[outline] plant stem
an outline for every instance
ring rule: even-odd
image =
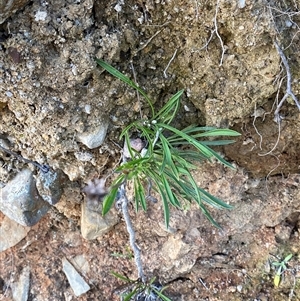
[[[122,213],[126,224],[127,230],[129,234],[129,239],[130,245],[134,253],[134,258],[138,273],[138,278],[142,280],[143,283],[145,283],[145,276],[143,270],[141,259],[141,252],[136,243],[135,234],[128,210],[128,199],[126,195],[126,191],[125,186],[126,186],[126,182],[121,185],[119,189],[120,195],[119,201],[121,205]]]

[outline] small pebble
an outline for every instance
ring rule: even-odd
[[[89,129],[85,132],[77,134],[77,140],[85,145],[90,149],[93,149],[98,147],[103,143],[107,133],[108,126],[108,122],[104,122],[97,127]]]
[[[7,97],[12,97],[13,96],[12,92],[8,91],[5,92],[7,93],[5,93]]]

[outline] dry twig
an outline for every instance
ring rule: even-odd
[[[216,7],[214,20],[215,32],[220,42],[222,48],[222,52],[220,61],[219,65],[220,67],[223,63],[223,60],[226,49],[225,49],[223,41],[220,35],[219,34],[218,30],[217,17],[219,6],[219,0],[217,0],[217,2]]]
[[[141,120],[143,116],[142,115],[141,103],[140,98],[139,92],[137,89],[136,91],[138,102],[140,116]],[[134,67],[132,61],[130,63],[134,78],[135,84],[138,85],[136,77],[136,75]]]
[[[286,91],[284,95],[278,105],[276,109],[274,114],[275,116],[275,120],[278,124],[280,122],[281,118],[279,114],[280,111],[282,106],[286,99],[290,96],[294,101],[300,112],[300,105],[298,100],[294,94],[292,90],[292,78],[289,65],[286,57],[282,50],[279,46],[277,42],[275,41],[274,43],[277,50],[280,56],[284,66],[286,70],[287,80],[287,84]]]
[[[165,79],[166,78],[168,78],[168,77],[167,73],[166,73],[171,63],[174,59],[177,53],[178,49],[176,49],[172,57],[168,63],[164,71],[163,71]]]
[[[214,28],[211,32],[211,34],[205,45],[203,46],[199,49],[196,51],[200,51],[206,48],[208,48],[207,47],[212,39],[214,34],[217,36],[220,42],[222,50],[222,52],[220,60],[219,66],[222,66],[223,62],[224,56],[226,49],[224,45],[223,41],[218,31],[218,27],[217,18],[219,7],[219,0],[217,0],[215,12],[214,19]]]
[[[145,44],[144,44],[140,47],[133,53],[133,57],[137,55],[138,51],[139,52],[148,46],[151,41],[163,30],[160,30],[158,31],[145,42]]]

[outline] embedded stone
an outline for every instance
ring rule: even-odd
[[[118,218],[115,212],[111,210],[104,216],[102,216],[102,205],[100,202],[97,207],[99,208],[91,207],[87,201],[83,201],[81,208],[81,233],[84,238],[88,240],[92,240],[97,238],[108,232],[112,227],[118,223]]]
[[[36,180],[37,182],[37,189],[41,197],[51,205],[55,205],[60,199],[61,196],[63,192],[63,186],[65,178],[65,177],[64,173],[60,170],[54,171],[50,170],[47,173],[41,172],[40,173]]]
[[[103,143],[106,136],[107,131],[108,127],[108,122],[101,122],[103,123],[93,129],[93,127],[82,133],[77,134],[77,140],[85,145],[90,149],[93,149],[98,147]]]
[[[50,208],[50,206],[47,202],[42,199],[37,190],[36,186],[36,182],[31,171],[26,169],[18,173],[14,179],[7,183],[5,187],[0,189],[0,209],[6,216],[20,224],[24,226],[32,226],[36,224],[47,212]]]

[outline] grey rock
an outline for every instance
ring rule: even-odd
[[[88,240],[96,239],[104,234],[110,230],[114,225],[118,223],[118,218],[115,212],[111,210],[104,216],[102,216],[102,206],[100,202],[98,210],[96,210],[88,205],[87,201],[83,201],[81,208],[81,233],[84,238]]]
[[[40,173],[36,180],[37,181],[36,185],[39,193],[41,197],[51,205],[55,205],[60,199],[61,196],[63,192],[63,185],[65,180],[65,176],[63,172],[60,170],[54,171],[50,170],[50,171],[46,173],[40,172]]]
[[[18,282],[12,284],[12,290],[13,300],[16,301],[27,301],[28,297],[29,290],[30,284],[30,270],[28,266],[23,269],[18,281]]]
[[[63,270],[67,278],[74,293],[77,297],[85,293],[89,290],[90,290],[90,287],[85,281],[71,264],[66,258],[63,258],[62,261],[63,266]]]
[[[82,133],[77,134],[77,140],[85,145],[90,149],[93,149],[98,147],[103,143],[106,136],[107,131],[108,127],[108,121],[103,121],[100,125],[94,128],[93,127]]]
[[[32,226],[38,222],[47,212],[50,208],[50,205],[40,197],[36,187],[36,182],[31,171],[27,169],[20,172],[14,179],[7,183],[5,187],[0,189],[0,210],[7,216],[11,219],[24,226]]]
[[[24,238],[25,238],[30,229],[29,227],[25,227],[19,224],[5,216],[0,226],[0,238],[1,236],[0,245],[0,252],[4,251],[14,246],[18,243]]]
[[[0,24],[1,24],[9,17],[13,14],[19,9],[23,8],[29,1],[30,0],[13,0],[9,1],[0,1]]]

